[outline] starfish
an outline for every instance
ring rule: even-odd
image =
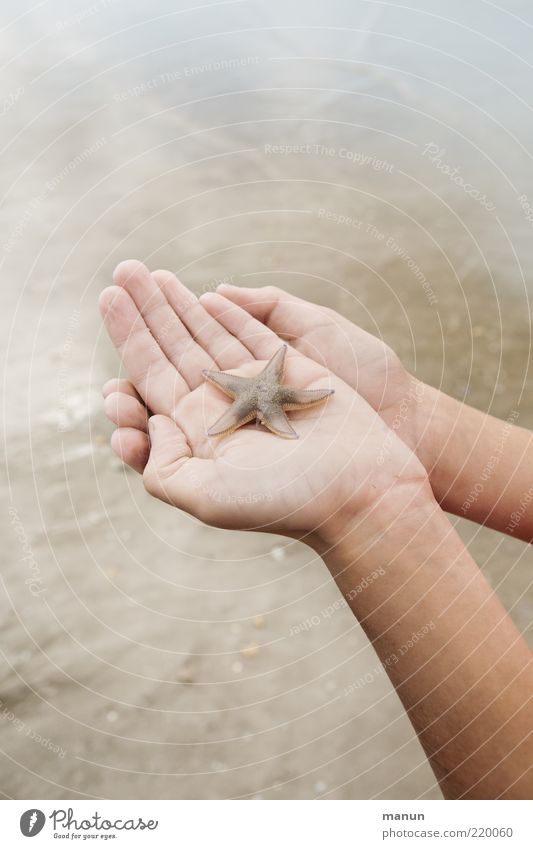
[[[255,378],[246,378],[223,372],[203,370],[203,374],[207,380],[221,389],[235,401],[231,406],[208,430],[208,436],[216,436],[229,434],[241,426],[255,419],[278,436],[291,439],[297,439],[298,435],[291,426],[285,414],[285,410],[300,410],[319,404],[335,391],[331,389],[318,390],[292,389],[281,384],[287,347],[285,343],[273,356],[261,372]]]

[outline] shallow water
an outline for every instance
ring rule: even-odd
[[[274,283],[337,310],[387,340],[419,377],[503,418],[518,409],[522,426],[533,426],[529,362],[533,195],[532,11],[526,2],[420,2],[408,9],[395,2],[259,3],[61,3],[55,0],[31,10],[29,4],[3,2],[0,26],[2,162],[2,337],[10,360],[5,376],[5,556],[2,571],[2,659],[0,663],[0,788],[15,798],[101,797],[440,798],[431,771],[365,636],[345,609],[322,615],[339,597],[323,566],[302,546],[272,537],[212,530],[147,498],[137,477],[124,470],[108,449],[109,427],[101,414],[100,383],[119,370],[114,353],[103,337],[95,304],[117,261],[130,256],[173,270],[198,293],[225,280],[251,285]],[[521,629],[532,622],[531,552],[522,544],[460,521],[457,526]]]

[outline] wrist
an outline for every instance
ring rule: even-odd
[[[421,478],[413,481],[395,482],[377,496],[363,509],[356,512],[340,511],[328,524],[311,535],[307,542],[325,559],[330,568],[350,562],[362,564],[383,557],[382,550],[385,543],[388,551],[398,550],[409,544],[414,532],[424,523],[437,517],[445,517],[435,499],[428,479]]]
[[[435,410],[440,409],[447,396],[404,370],[402,377],[398,382],[394,402],[387,406],[379,408],[378,412],[389,428],[393,432],[413,451],[426,470],[433,467],[439,440],[435,438],[434,425]]]
[[[409,445],[426,470],[431,485],[438,501],[439,480],[443,475],[448,456],[445,450],[447,440],[458,413],[457,409],[459,402],[434,387],[415,380],[413,392],[419,401],[414,411]]]
[[[456,492],[461,490],[461,479],[465,466],[465,456],[462,449],[471,439],[480,434],[482,425],[479,412],[433,387],[424,385],[423,400],[417,412],[416,427],[416,443],[413,449],[425,469],[437,502],[450,512],[456,512]]]
[[[463,572],[465,561],[470,559],[451,523],[434,498],[429,485],[404,483],[392,488],[364,514],[359,514],[339,528],[336,537],[320,537],[321,548],[314,546],[323,559],[342,594],[359,620],[365,623],[365,630],[374,636],[387,631],[391,623],[399,621],[409,610],[414,622],[426,622],[433,618],[434,604],[440,609],[441,578],[454,583]]]

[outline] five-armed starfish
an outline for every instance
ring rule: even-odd
[[[293,389],[282,385],[283,371],[287,345],[283,345],[274,355],[261,372],[255,378],[246,378],[222,372],[202,370],[206,379],[220,388],[234,400],[234,404],[208,429],[208,436],[216,436],[230,433],[242,425],[255,419],[279,436],[296,440],[298,435],[291,426],[284,411],[305,409],[324,401],[335,390],[315,390]]]

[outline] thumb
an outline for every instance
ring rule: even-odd
[[[148,425],[150,440],[150,451],[149,458],[143,473],[143,482],[148,492],[155,497],[173,504],[175,500],[176,477],[181,468],[191,457],[191,451],[184,433],[174,421],[165,415],[154,415],[148,421]]]
[[[270,319],[275,312],[275,308],[280,302],[289,300],[290,296],[282,290],[272,286],[256,288],[249,288],[222,283],[217,288],[217,292],[235,304],[245,309],[256,318],[270,326]]]

